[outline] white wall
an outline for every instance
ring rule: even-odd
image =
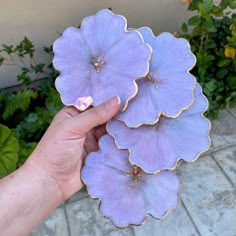
[[[165,31],[173,32],[179,29],[183,21],[187,20],[189,14],[186,10],[188,4],[178,0],[92,0],[6,0],[0,0],[0,43],[14,44],[20,41],[26,35],[31,39],[38,49],[42,47],[51,45],[58,36],[58,32],[62,32],[69,26],[78,26],[83,18],[88,15],[94,15],[99,9],[111,7],[114,13],[123,15],[127,18],[129,27],[136,28],[144,26],[150,26],[156,34]],[[16,84],[16,75],[18,68],[14,66],[2,66],[0,69],[0,88]],[[42,61],[45,59],[41,52],[38,56]]]

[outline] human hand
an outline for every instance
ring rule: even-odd
[[[99,138],[105,133],[105,126],[99,126],[105,123],[109,120],[118,112],[120,105],[120,100],[117,96],[98,106],[84,112],[79,111],[73,107],[64,107],[54,118],[51,124],[29,159],[26,164],[34,168],[44,172],[48,177],[53,179],[59,187],[62,194],[63,200],[67,199],[74,193],[81,189],[83,185],[81,181],[80,174],[84,159],[87,154],[92,151],[96,151],[98,147],[97,143]],[[93,128],[98,126],[98,128]]]

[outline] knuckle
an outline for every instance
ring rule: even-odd
[[[102,115],[98,108],[96,107],[94,107],[93,112],[93,116],[97,118],[95,119],[101,119]]]
[[[94,116],[95,116],[97,120],[101,120],[102,121],[106,119],[106,111],[107,113],[106,107],[103,103],[100,107],[94,107],[93,112],[94,112]]]

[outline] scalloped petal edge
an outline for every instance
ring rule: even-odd
[[[192,163],[198,160],[198,159],[204,152],[208,151],[211,146],[210,132],[212,127],[210,120],[204,116],[204,112],[208,109],[209,105],[209,103],[206,97],[203,93],[202,88],[201,89],[201,94],[205,99],[207,101],[207,105],[203,112],[201,113],[201,117],[207,121],[209,125],[208,136],[209,143],[208,148],[199,153],[194,159],[195,160],[190,161],[186,161],[184,158],[180,157],[176,159],[176,163],[174,167],[172,168],[168,168],[159,170],[155,172],[151,173],[144,169],[140,166],[137,167],[141,168],[145,173],[152,175],[153,173],[154,175],[157,174],[162,171],[175,171],[178,165],[181,160],[186,162],[188,163]],[[129,154],[129,161],[131,165],[133,165],[138,166],[130,160],[131,152],[132,151],[128,148],[121,148],[117,143],[114,136],[113,136],[109,130],[108,126],[108,122],[106,125],[106,129],[108,134],[113,137],[113,139],[117,148],[121,150],[128,150]],[[130,128],[132,127],[129,127],[122,121],[126,127]],[[139,128],[137,127],[136,127],[134,128]],[[191,107],[193,104],[192,102],[192,104]]]
[[[182,186],[182,181],[181,177],[177,174],[176,173],[175,169],[173,170],[165,169],[167,170],[161,170],[154,174],[157,174],[162,171],[172,171],[177,177],[179,181],[179,187],[177,191],[178,202],[176,207],[169,209],[161,218],[157,218],[152,215],[148,213],[145,214],[143,220],[140,224],[135,224],[129,223],[125,226],[124,227],[120,227],[116,226],[111,218],[104,215],[102,213],[100,209],[101,203],[102,203],[102,199],[98,197],[93,196],[90,192],[89,188],[86,182],[87,181],[84,181],[81,173],[81,179],[82,183],[86,186],[87,192],[90,197],[91,198],[100,201],[98,209],[99,214],[106,219],[109,219],[111,222],[116,228],[123,229],[129,226],[141,226],[145,224],[148,218],[148,216],[150,216],[157,220],[162,220],[172,211],[178,208],[180,204],[180,193]],[[114,137],[109,134],[112,138],[114,143],[119,150],[115,141]],[[128,150],[129,153],[131,152],[127,149],[119,149],[122,150]],[[145,173],[151,175],[155,175],[147,173],[141,168]],[[84,165],[85,166],[86,164],[86,159]],[[133,165],[130,161],[129,159],[130,164]],[[99,145],[100,143],[100,142],[101,138],[99,141]],[[100,148],[99,151],[97,152],[100,152]],[[127,155],[129,156],[131,155]],[[81,172],[82,174],[82,171]]]
[[[154,215],[148,213],[144,215],[143,221],[139,224],[128,223],[127,225],[123,227],[119,227],[115,225],[112,219],[102,214],[100,208],[102,201],[102,199],[94,196],[89,192],[89,189],[85,182],[83,182],[85,185],[89,196],[93,199],[98,200],[100,201],[98,209],[99,214],[106,219],[109,219],[111,222],[116,228],[123,229],[129,226],[141,226],[145,224],[148,218],[148,216],[150,216],[157,220],[162,220],[169,215],[170,212],[178,208],[180,204],[180,193],[182,186],[182,180],[180,176],[175,173],[175,171],[172,171],[178,177],[179,183],[179,187],[177,192],[178,202],[176,207],[172,208],[167,211],[166,212],[161,218],[157,218],[153,216]],[[169,171],[171,170],[161,170],[164,171]]]
[[[168,32],[164,32],[158,35],[164,34],[168,34],[175,38],[177,40],[187,41],[186,42],[186,43],[188,47],[190,54],[194,57],[195,61],[193,65],[187,69],[187,74],[191,76],[194,81],[194,85],[195,84],[192,90],[192,102],[191,104],[187,106],[182,108],[177,114],[173,116],[169,116],[162,112],[158,114],[156,119],[155,121],[151,123],[147,123],[143,122],[138,124],[135,126],[130,126],[126,125],[127,127],[132,128],[137,128],[143,125],[153,125],[157,123],[160,119],[161,116],[168,118],[176,118],[184,111],[188,109],[193,105],[194,101],[194,91],[196,87],[197,82],[195,76],[190,73],[190,70],[192,70],[196,64],[197,60],[194,54],[192,53],[190,44],[189,43],[186,39],[182,38],[177,38],[172,34]],[[150,30],[150,31],[153,37],[159,37],[154,35],[150,27],[142,27],[138,29],[147,28]],[[116,119],[125,123],[125,121],[120,118],[116,118]],[[132,29],[132,31],[139,30],[137,29]],[[149,62],[151,60],[150,58]],[[144,79],[146,78],[141,78]],[[134,96],[135,97],[137,94]],[[132,98],[129,100],[130,101]]]
[[[125,103],[123,108],[120,108],[121,113],[122,112],[126,110],[128,106],[129,101],[135,97],[138,93],[138,86],[136,82],[137,80],[144,79],[144,77],[146,77],[149,72],[149,67],[150,63],[149,63],[152,57],[152,49],[150,45],[144,42],[144,40],[141,34],[141,33],[134,29],[134,30],[131,31],[138,33],[143,44],[144,45],[149,48],[150,52],[150,54],[147,63],[147,71],[143,77],[137,78],[133,80],[134,89],[134,93],[129,97],[127,99]],[[125,24],[124,31],[125,32],[130,32],[127,27],[128,26],[127,21],[127,20],[123,15],[115,14],[111,11],[108,9],[103,9],[99,11],[94,15],[88,16],[84,18],[81,22],[81,26],[83,25],[83,21],[88,18],[97,16],[100,12],[104,11],[108,11],[109,12],[114,16],[118,16],[124,19]],[[73,106],[77,108],[78,109],[73,103],[65,103],[60,92],[57,88],[57,86],[58,80],[61,74],[61,73],[55,66],[54,68],[60,73],[59,75],[56,79],[55,82],[55,86],[60,95],[61,100],[65,106]],[[53,46],[53,51],[55,51],[54,49],[55,45],[54,47],[55,42],[63,37],[63,33],[59,38],[54,41]],[[77,29],[78,31],[81,30],[75,27],[71,26],[67,28],[67,29],[71,27]],[[54,63],[53,63],[55,56],[55,52],[52,61],[54,67]],[[115,97],[118,94],[114,94]],[[81,111],[83,111],[82,109]],[[93,100],[93,97],[92,98]]]

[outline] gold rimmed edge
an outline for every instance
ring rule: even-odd
[[[151,123],[143,122],[140,123],[135,126],[131,126],[126,124],[127,127],[132,128],[137,128],[143,125],[153,125],[157,123],[160,119],[161,115],[162,116],[166,118],[176,118],[184,111],[188,109],[193,105],[194,101],[194,91],[196,87],[197,81],[194,75],[193,76],[190,72],[194,67],[195,66],[197,61],[195,55],[192,53],[190,44],[189,43],[186,39],[182,38],[177,38],[172,34],[168,32],[164,32],[160,34],[157,36],[154,35],[153,32],[150,27],[142,27],[138,29],[137,30],[137,31],[141,29],[148,29],[150,32],[153,38],[158,38],[160,35],[165,34],[169,35],[170,36],[175,40],[180,41],[185,41],[186,44],[190,55],[192,55],[194,59],[194,61],[193,65],[188,68],[186,72],[192,78],[194,82],[194,85],[192,89],[192,99],[190,104],[182,108],[176,115],[172,115],[172,116],[165,114],[167,113],[160,112],[157,114],[157,118],[152,122]],[[118,117],[116,119],[124,122],[125,124],[126,122],[124,120]],[[152,52],[153,54],[153,51]]]
[[[110,220],[111,222],[116,228],[123,229],[129,226],[140,226],[145,224],[147,220],[148,216],[150,216],[157,220],[162,220],[172,211],[178,208],[180,204],[180,193],[182,186],[182,181],[181,177],[177,174],[176,174],[175,170],[173,171],[169,170],[165,169],[167,170],[162,170],[159,172],[173,172],[176,177],[178,178],[179,186],[177,190],[177,197],[178,199],[176,207],[174,207],[168,210],[164,213],[162,217],[158,218],[149,213],[146,213],[143,218],[143,221],[139,224],[135,224],[129,223],[125,226],[124,227],[120,227],[116,226],[111,217],[106,216],[102,213],[100,209],[103,199],[92,195],[89,190],[89,186],[87,185],[86,181],[83,180],[82,175],[82,170],[81,173],[81,179],[82,183],[86,186],[87,192],[90,197],[91,198],[100,201],[99,203],[98,210],[99,214],[103,217]],[[153,174],[144,173],[151,176],[153,176]],[[86,166],[86,159],[83,167]],[[111,137],[113,140],[114,143],[114,139],[111,135]],[[114,145],[116,145],[115,142]],[[160,173],[155,174],[156,175]]]
[[[208,109],[209,105],[209,103],[206,97],[203,93],[202,89],[200,86],[201,92],[201,96],[204,97],[205,101],[207,102],[207,106],[206,107],[201,113],[201,117],[207,122],[209,126],[208,133],[208,138],[209,144],[207,148],[199,153],[194,159],[190,161],[186,160],[182,157],[180,157],[176,158],[176,162],[175,165],[171,168],[167,168],[158,170],[154,172],[150,172],[146,170],[142,167],[132,162],[130,158],[132,152],[130,148],[124,148],[120,147],[117,142],[115,137],[110,131],[108,125],[109,121],[106,125],[106,128],[107,132],[113,139],[117,148],[123,150],[128,150],[129,154],[129,161],[131,165],[134,165],[140,167],[145,173],[150,174],[156,174],[163,170],[167,170],[174,171],[177,167],[180,161],[182,160],[188,163],[192,163],[196,161],[204,152],[208,151],[211,146],[210,132],[212,127],[211,124],[211,123],[204,115],[205,111]],[[128,128],[131,128],[127,126],[125,126]],[[126,124],[123,121],[124,125]]]
[[[121,110],[119,111],[123,112],[127,109],[129,101],[135,97],[138,93],[138,86],[136,82],[138,80],[144,79],[147,75],[149,72],[150,61],[152,57],[152,48],[146,43],[145,43],[143,38],[140,32],[133,30],[131,31],[127,29],[127,20],[123,15],[115,14],[111,11],[108,9],[101,9],[103,10],[99,10],[95,15],[88,16],[84,18],[83,19],[81,22],[81,28],[83,24],[83,21],[87,20],[87,19],[96,17],[100,12],[105,11],[109,12],[109,13],[115,17],[117,17],[117,16],[123,19],[125,24],[124,25],[124,32],[127,33],[132,33],[134,32],[139,35],[141,41],[143,46],[146,46],[149,50],[149,56],[147,60],[147,64],[146,67],[147,69],[145,73],[138,78],[134,78],[132,82],[134,87],[134,93],[129,97],[125,100],[124,107],[119,109]],[[61,75],[61,71],[55,66],[53,60],[54,62],[55,55],[54,44],[59,40],[64,37],[64,31],[63,34],[58,38],[54,41],[53,46],[53,50],[54,54],[52,62],[55,69],[60,73],[58,77],[56,78],[55,83],[55,87],[58,92],[59,92],[62,103],[67,106],[72,106],[76,107],[75,104],[71,103],[65,103],[62,95],[57,86],[58,81]],[[70,28],[72,28],[78,31],[82,30],[75,27],[68,27],[65,31]],[[116,93],[114,96],[117,95]],[[92,98],[94,97],[92,96],[91,96]]]

